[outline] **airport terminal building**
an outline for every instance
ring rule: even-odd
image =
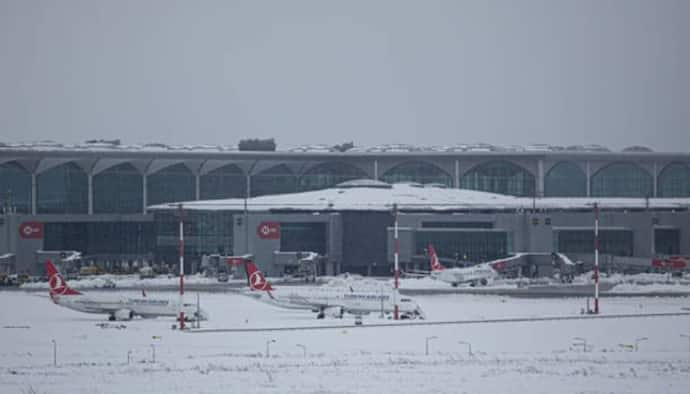
[[[637,146],[617,153],[597,146],[555,147],[548,146],[500,147],[481,144],[423,148],[396,145],[335,151],[320,146],[273,152],[241,151],[220,147],[127,146],[102,142],[72,146],[53,144],[0,144],[0,195],[3,201],[0,222],[0,256],[19,272],[41,273],[42,267],[35,256],[38,250],[78,250],[89,260],[101,265],[133,260],[172,265],[177,264],[177,203],[184,202],[185,254],[190,272],[205,254],[254,254],[263,268],[274,274],[281,273],[284,254],[309,250],[324,255],[323,272],[390,273],[392,250],[391,232],[393,206],[398,206],[401,231],[401,261],[405,264],[419,264],[427,243],[433,242],[443,257],[459,260],[488,260],[516,252],[560,252],[588,256],[593,250],[593,203],[601,205],[602,249],[604,255],[646,259],[659,255],[690,254],[690,153],[656,153]]]

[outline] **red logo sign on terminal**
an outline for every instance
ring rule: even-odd
[[[262,239],[280,239],[280,222],[261,222],[257,228],[257,235]]]
[[[44,224],[40,222],[23,222],[19,227],[19,233],[22,238],[29,239],[42,239],[44,235]]]

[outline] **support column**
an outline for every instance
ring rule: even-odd
[[[544,164],[543,159],[539,159],[537,163],[537,175],[536,194],[538,198],[544,197]]]
[[[93,183],[93,175],[89,173],[88,178],[88,213],[89,215],[93,215],[93,198],[94,194]]]
[[[142,177],[143,189],[142,188],[143,194],[143,202],[142,213],[145,214],[147,213],[147,206],[148,202],[147,199],[147,175],[145,172]]]
[[[454,172],[455,170],[454,178],[455,188],[458,189],[460,188],[460,167],[459,160],[456,159],[455,161]]]
[[[379,179],[378,174],[378,161],[379,160],[375,159],[373,165],[374,163],[374,179],[377,180]]]
[[[587,197],[591,197],[591,166],[589,161],[587,161],[586,164],[586,172],[587,186],[586,184]]]
[[[658,181],[658,171],[657,164],[658,163],[654,162],[653,167],[653,190],[652,195],[655,199],[657,197]]]
[[[195,200],[200,200],[200,176],[201,175],[197,174],[195,176]]]
[[[31,178],[31,186],[32,190],[31,195],[31,214],[36,216],[37,212],[37,175],[34,173],[32,173]]]
[[[248,174],[246,177],[246,192],[245,194],[246,198],[250,198],[251,196],[251,176]]]

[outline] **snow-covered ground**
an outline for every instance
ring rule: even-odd
[[[685,293],[690,292],[690,277],[686,275],[680,278],[670,277],[666,274],[646,273],[632,275],[614,274],[601,276],[601,283],[614,285],[608,292],[621,293],[647,293],[652,292]],[[553,278],[542,277],[535,279],[497,279],[490,282],[487,288],[506,289],[514,289],[524,286],[562,286],[595,284],[591,272],[574,277],[572,284],[564,284]],[[446,289],[451,288],[450,284],[427,277],[420,278],[405,278],[400,281],[400,289],[407,290]],[[479,290],[486,289],[486,286],[478,286],[473,289]],[[469,284],[463,284],[458,287],[470,288]]]
[[[172,319],[137,320],[128,322],[106,322],[104,316],[83,314],[53,305],[44,294],[0,291],[3,308],[0,314],[0,393],[222,393],[235,392],[256,393],[515,392],[588,392],[685,393],[690,383],[690,343],[679,334],[690,334],[690,316],[669,317],[428,326],[365,327],[381,320],[375,315],[364,316],[364,327],[300,331],[221,333],[183,333],[171,330]],[[584,299],[520,299],[469,294],[415,297],[425,310],[430,321],[539,316],[577,316],[584,305]],[[237,294],[201,294],[201,303],[212,317],[202,327],[225,328],[351,324],[353,319],[317,321],[311,312],[278,309]],[[602,303],[603,314],[666,312],[681,312],[690,305],[690,298],[606,298]],[[52,339],[57,343],[57,366],[53,366]],[[588,352],[584,352],[575,337],[586,339]],[[648,338],[639,342],[639,352],[632,351],[637,338]],[[429,343],[429,355],[424,355],[427,338]],[[467,345],[459,341],[472,343],[472,356]],[[271,357],[265,357],[267,342]],[[172,292],[161,295],[175,297]]]

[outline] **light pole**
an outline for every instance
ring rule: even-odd
[[[435,336],[430,336],[425,338],[425,355],[427,355],[428,357],[429,351],[429,344],[430,340],[436,339],[439,337]]]
[[[269,358],[270,356],[270,344],[276,342],[276,339],[273,339],[266,341],[266,358]]]
[[[473,355],[472,348],[472,347],[471,343],[464,341],[458,341],[459,344],[463,344],[468,345],[468,355],[471,356]]]
[[[131,358],[132,350],[129,350],[127,353],[127,363],[129,366]]]
[[[156,356],[155,349],[155,345],[153,344],[149,345],[151,346],[152,352],[152,363],[155,363],[156,361],[156,359],[155,354]]]
[[[580,343],[575,344],[583,346],[583,352],[587,352],[587,340],[581,337],[574,337],[573,340],[580,341]]]
[[[303,355],[306,359],[307,353],[306,346],[302,344],[297,344],[296,346],[301,348],[303,351]]]
[[[53,346],[53,363],[55,367],[57,364],[57,347],[56,340],[52,339],[51,341]]]
[[[645,341],[649,339],[646,337],[642,337],[640,338],[636,338],[635,341],[635,347],[634,349],[636,353],[638,350],[638,346],[639,342]]]
[[[688,338],[689,341],[688,346],[688,350],[690,353],[690,334],[680,334],[681,338],[682,337]]]

